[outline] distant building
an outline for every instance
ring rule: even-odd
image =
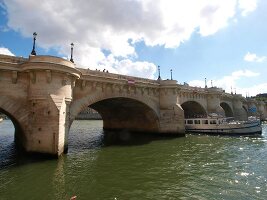
[[[86,109],[79,113],[79,115],[75,118],[78,120],[91,120],[102,119],[101,115],[96,111],[95,110],[88,107]]]
[[[261,93],[263,94],[258,94],[257,93],[256,98],[258,97],[262,98],[260,97],[267,98],[267,93]]]

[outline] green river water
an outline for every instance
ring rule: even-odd
[[[189,135],[177,138],[163,137],[153,137],[149,135],[132,135],[126,132],[121,132],[116,135],[103,135],[102,121],[75,121],[72,125],[69,136],[69,153],[55,160],[40,159],[22,155],[14,147],[14,128],[11,121],[5,119],[0,125],[0,200],[7,200],[17,199],[22,200],[68,200],[72,196],[76,195],[78,200],[86,199],[99,200],[141,200],[152,199],[159,200],[194,199],[199,200],[222,199],[263,199],[267,199],[267,126],[263,125],[263,133],[261,137],[227,137],[196,135]]]

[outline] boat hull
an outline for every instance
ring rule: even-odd
[[[186,127],[186,132],[189,133],[205,134],[218,135],[259,135],[262,133],[262,129],[260,123],[258,122],[254,122],[256,123],[242,124],[230,124],[222,125],[224,124],[216,125],[217,124],[213,125],[188,125]]]

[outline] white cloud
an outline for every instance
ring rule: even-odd
[[[4,47],[0,47],[0,54],[7,55],[14,56],[14,55],[9,49]]]
[[[232,75],[225,76],[218,79],[213,79],[212,81],[214,86],[222,88],[228,93],[237,91],[237,93],[241,94],[245,97],[248,92],[251,96],[254,95],[254,96],[259,93],[267,92],[267,87],[263,87],[267,85],[267,83],[264,83],[246,88],[239,87],[237,84],[237,81],[246,78],[255,77],[260,75],[259,73],[253,72],[249,70],[238,70],[240,71],[235,71],[230,74]],[[205,82],[201,80],[193,80],[189,82],[190,87],[191,86],[203,87],[205,86]],[[211,80],[207,80],[207,83],[208,87],[211,87]]]
[[[238,70],[240,71],[236,71],[231,74],[231,77],[236,80],[242,77],[253,77],[258,76],[261,74],[254,72],[253,72],[249,70]]]
[[[156,73],[156,67],[154,64],[147,62],[132,62],[131,60],[127,59],[120,61],[119,62],[116,68],[118,72],[119,73],[131,75],[152,79],[154,76],[155,71]]]
[[[248,52],[244,57],[244,60],[250,62],[262,62],[267,58],[265,56],[261,56],[261,57],[256,55],[256,54]]]
[[[239,8],[243,11],[241,12],[242,16],[247,16],[249,13],[254,11],[257,7],[257,0],[239,0],[238,3]]]
[[[131,75],[140,77],[153,79],[154,77],[154,72],[155,74],[157,68],[153,63],[145,62],[138,62],[140,61],[135,62],[128,59],[119,60],[114,57],[115,56],[109,55],[105,60],[101,62],[97,69],[103,70],[104,69],[108,70],[109,72],[123,74],[127,75]]]
[[[267,93],[267,83],[263,83],[256,85],[252,85],[251,87],[243,88],[237,88],[238,93],[242,94],[244,96],[256,96],[257,94],[266,93]]]
[[[205,81],[199,80],[191,80],[193,81],[189,81],[188,84],[191,86],[197,87],[201,87],[204,88],[205,86]],[[207,84],[208,86],[208,83]]]
[[[115,72],[123,64],[123,73],[136,73],[143,70],[145,77],[151,77],[150,71],[147,70],[147,66],[153,66],[153,63],[141,62],[130,62],[131,58],[139,58],[136,53],[135,44],[141,41],[150,46],[162,45],[168,48],[174,48],[179,46],[183,42],[190,39],[193,32],[198,31],[201,36],[208,36],[214,34],[223,28],[227,27],[230,21],[234,21],[239,9],[242,12],[252,12],[251,8],[241,0],[175,0],[86,0],[61,0],[57,1],[51,0],[42,1],[32,0],[3,0],[5,5],[1,6],[7,9],[8,23],[8,28],[18,31],[25,37],[31,37],[33,32],[38,32],[37,45],[46,48],[56,48],[62,55],[69,55],[71,42],[75,42],[74,59],[77,64],[87,67],[95,68],[100,66],[108,60],[109,55],[113,57],[116,62],[111,65]],[[125,66],[126,62],[130,66]]]

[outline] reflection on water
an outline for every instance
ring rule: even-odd
[[[54,171],[53,182],[53,188],[54,198],[52,199],[67,199],[67,197],[65,187],[66,184],[65,183],[64,165],[64,157],[62,157],[58,159],[57,165]]]
[[[74,121],[69,136],[69,153],[56,160],[38,160],[19,155],[14,147],[13,140],[14,135],[10,121],[4,121],[0,126],[0,145],[1,149],[0,156],[1,161],[0,170],[0,199],[67,199],[76,194],[78,199],[179,199],[267,199],[267,193],[267,126],[263,125],[263,137],[226,137],[190,135],[180,138],[162,138],[149,135],[135,135],[122,131],[116,135],[112,134],[104,135],[102,128],[102,121]]]

